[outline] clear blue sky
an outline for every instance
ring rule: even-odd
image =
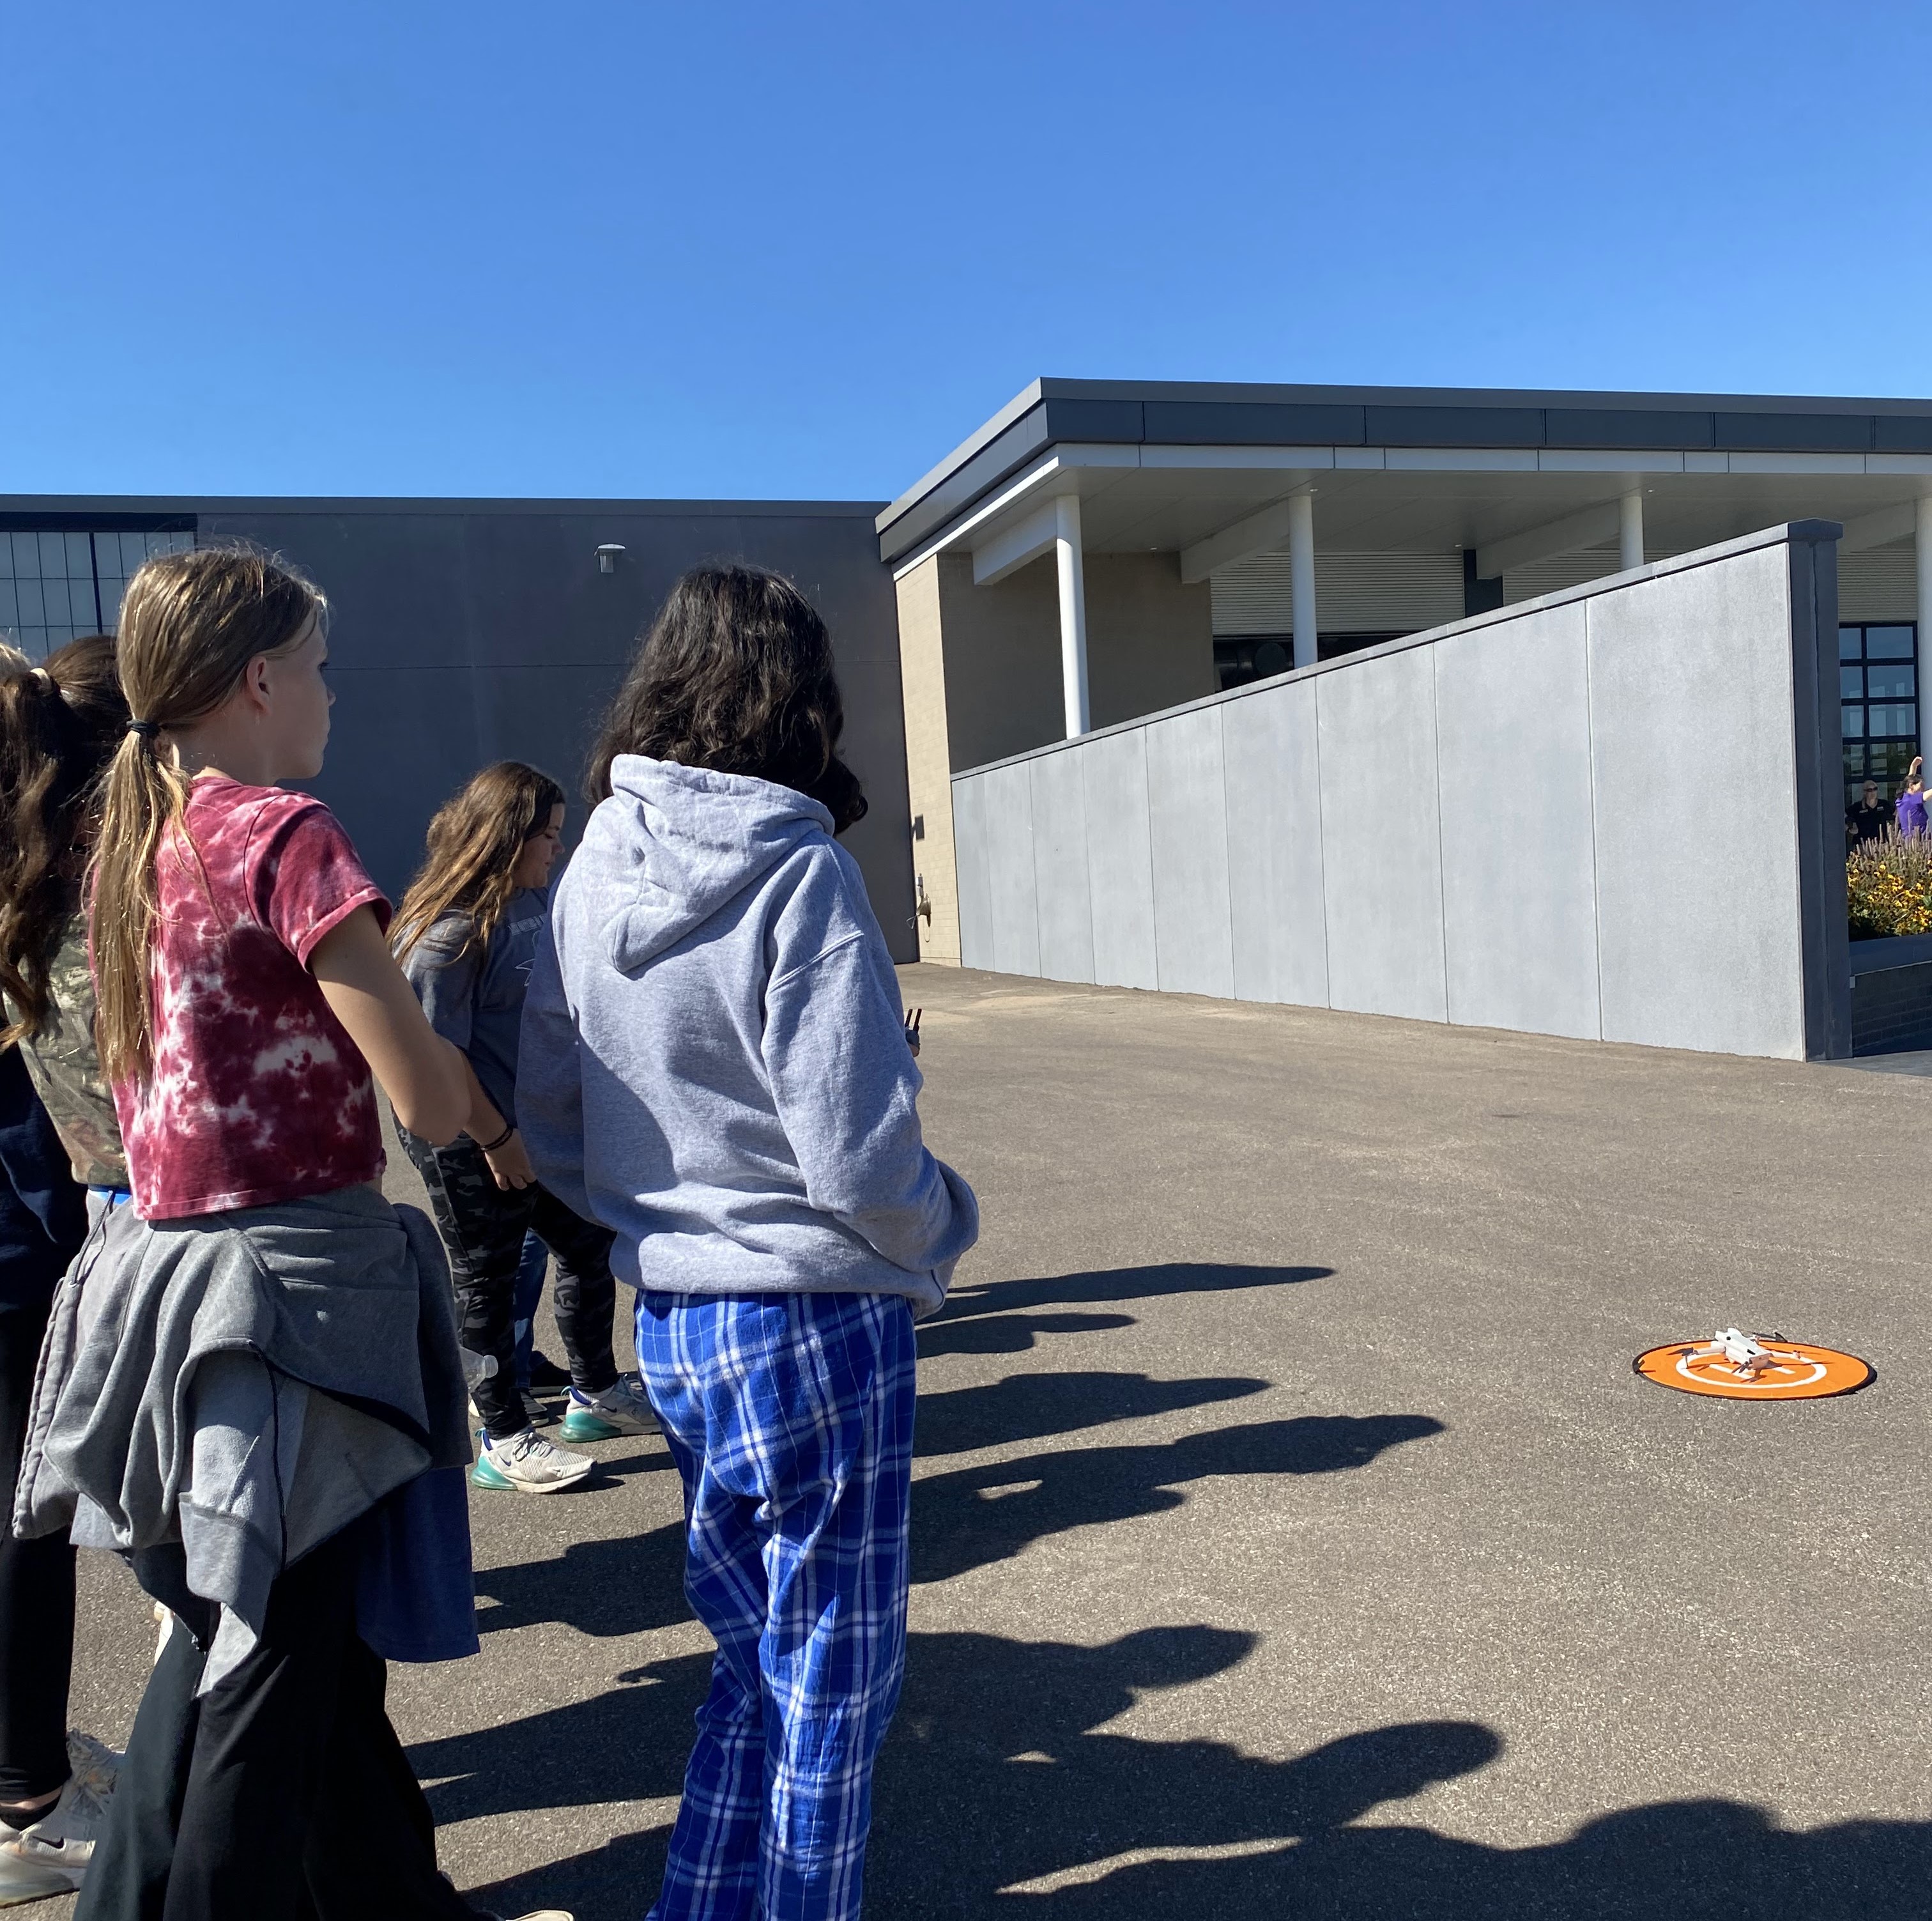
[[[331,0],[322,7],[12,4],[1,15],[0,491],[883,498],[896,493],[1035,375],[1916,395],[1932,393],[1932,11],[1922,5],[1382,4],[835,5]]]

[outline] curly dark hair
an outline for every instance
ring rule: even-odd
[[[608,713],[591,757],[584,791],[592,806],[610,796],[611,763],[624,753],[771,781],[807,794],[826,806],[838,832],[864,815],[867,806],[856,779],[836,755],[844,719],[830,635],[821,617],[794,584],[766,570],[735,564],[699,566],[679,579],[648,631]]]
[[[79,905],[82,877],[94,830],[102,776],[123,740],[129,712],[117,677],[115,641],[110,636],[89,636],[62,646],[38,668],[12,647],[0,647],[0,984],[13,1004],[15,1018],[0,1030],[0,1046],[39,1033],[50,1013],[49,974],[62,930]]]

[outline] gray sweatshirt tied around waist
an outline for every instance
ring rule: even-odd
[[[905,1040],[898,982],[854,860],[834,842],[826,811],[804,795],[769,782],[624,755],[613,764],[613,794],[597,808],[553,899],[550,928],[532,965],[518,1073],[519,1123],[537,1175],[560,1199],[616,1232],[613,1267],[634,1286],[672,1292],[872,1292],[904,1294],[922,1313],[938,1308],[957,1261],[978,1237],[977,1206],[970,1187],[924,1148],[915,1102],[922,1082]]]

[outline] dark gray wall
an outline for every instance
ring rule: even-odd
[[[866,786],[871,812],[845,838],[863,869],[875,911],[896,959],[916,959],[896,613],[890,576],[879,560],[872,506],[864,504],[383,503],[178,503],[196,514],[202,536],[242,536],[286,555],[316,579],[332,602],[332,680],[338,698],[328,764],[314,788],[339,814],[381,884],[399,891],[421,857],[425,824],[435,808],[479,767],[500,758],[524,759],[555,774],[572,798],[567,839],[574,845],[584,818],[578,797],[584,758],[602,710],[646,625],[680,571],[705,559],[745,559],[794,579],[825,617],[834,638],[846,713],[845,754]],[[594,550],[608,542],[626,548],[614,574],[598,572]]]

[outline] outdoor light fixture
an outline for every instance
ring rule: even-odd
[[[622,544],[606,543],[598,545],[596,551],[599,572],[608,575],[615,572],[618,559],[626,551]]]

